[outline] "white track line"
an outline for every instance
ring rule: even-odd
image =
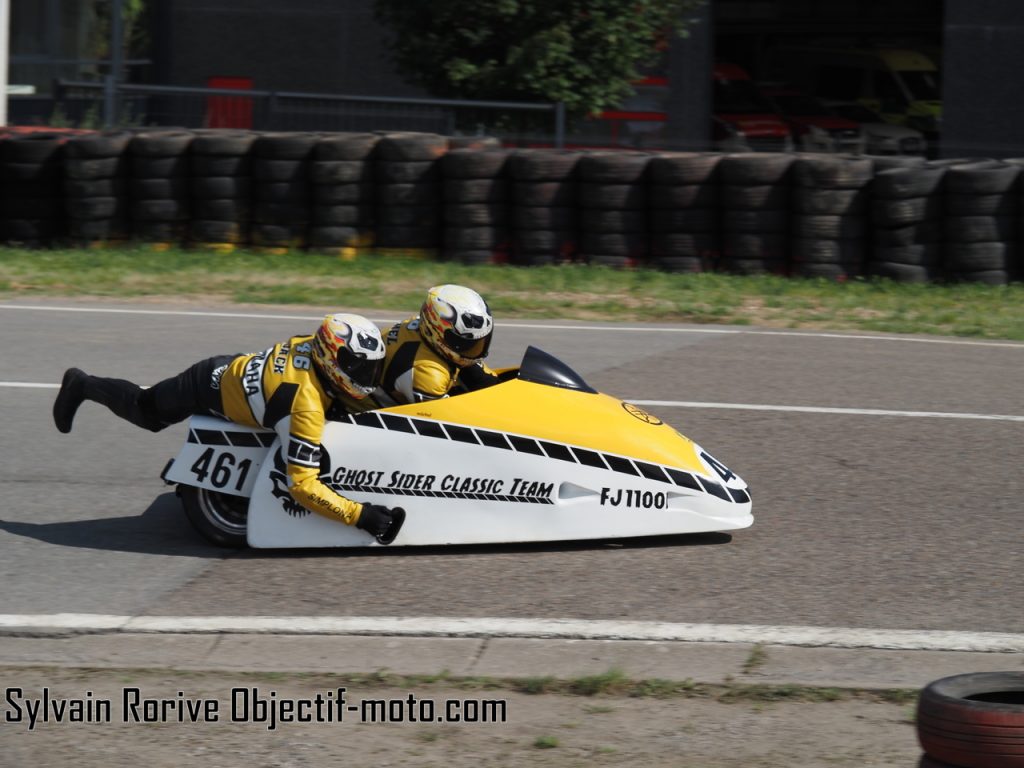
[[[644,406],[689,408],[696,409],[722,409],[849,415],[905,417],[918,418],[937,418],[996,421],[1024,422],[1024,416],[1012,415],[946,412],[906,411],[893,410],[779,405],[652,400],[626,400],[631,403]],[[11,382],[0,381],[0,388],[20,388],[59,389],[59,383]]]
[[[357,617],[137,616],[78,614],[38,614],[22,615],[0,614],[0,630],[50,632],[107,632],[185,634],[231,633],[303,635],[363,635],[440,637],[494,637],[734,643],[752,643],[795,646],[977,652],[1024,652],[1024,635],[1011,633],[782,626],[694,624],[635,621],[631,622],[573,619],[463,618],[432,617]]]
[[[1024,416],[1012,415],[947,412],[910,411],[827,407],[771,405],[735,403],[726,403],[650,400],[628,400],[633,404],[646,406],[706,409],[722,409],[850,415],[907,417],[916,418],[935,418],[1024,422]]]
[[[739,335],[759,335],[869,341],[902,342],[1007,348],[1024,350],[1024,343],[935,338],[773,330],[722,328],[691,328],[593,325],[542,324],[507,321],[509,327],[529,329],[587,331]],[[0,304],[0,309],[39,311],[121,314],[277,320],[297,320],[315,322],[322,319],[322,315],[285,315],[262,313],[255,313],[113,308]],[[394,323],[401,317],[370,318],[374,323]]]

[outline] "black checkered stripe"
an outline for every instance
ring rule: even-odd
[[[187,439],[188,443],[216,446],[251,447],[270,447],[276,438],[276,434],[272,432],[238,432],[202,429],[190,429],[189,435]]]
[[[507,502],[546,504],[554,504],[553,498],[545,497],[521,496],[510,495],[473,493],[450,491],[442,491],[407,489],[362,485],[329,483],[330,487],[338,491],[371,493],[376,494],[397,495],[440,498],[465,499]]]
[[[671,467],[645,462],[581,447],[547,441],[525,436],[403,416],[386,412],[369,411],[341,417],[338,421],[369,427],[491,447],[540,456],[671,484],[700,492],[705,492],[724,500],[739,503],[751,502],[748,491],[732,489],[713,480]]]

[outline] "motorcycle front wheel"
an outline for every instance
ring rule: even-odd
[[[229,548],[243,548],[247,546],[247,522],[248,498],[180,484],[177,490],[187,517],[195,529],[206,539],[217,546]]]

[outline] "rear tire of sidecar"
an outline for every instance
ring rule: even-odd
[[[247,547],[247,522],[248,498],[185,485],[178,485],[177,492],[187,517],[195,529],[206,539],[217,546],[236,549]]]

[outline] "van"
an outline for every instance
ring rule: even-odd
[[[897,48],[857,49],[814,47],[777,49],[770,56],[769,70],[774,77],[779,77],[823,100],[842,102],[856,101],[882,116],[885,121],[919,130],[932,140],[937,136],[942,110],[939,73],[932,60],[919,51]]]

